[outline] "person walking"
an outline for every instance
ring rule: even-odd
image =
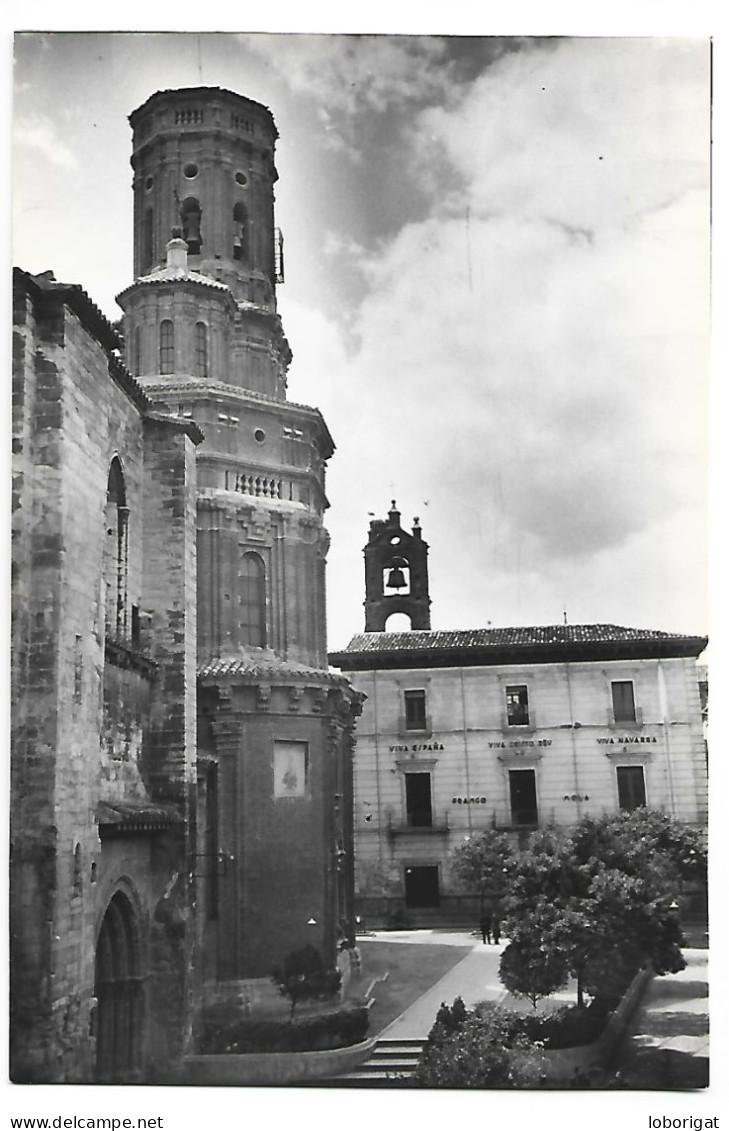
[[[500,941],[500,923],[498,913],[494,913],[492,919],[492,929],[494,944],[498,945]]]
[[[483,942],[484,944],[491,943],[492,923],[492,916],[490,911],[484,910],[481,915],[479,924]]]

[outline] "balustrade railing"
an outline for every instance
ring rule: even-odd
[[[226,476],[226,489],[257,497],[262,497],[276,499],[282,498],[282,482],[279,478],[227,471]]]

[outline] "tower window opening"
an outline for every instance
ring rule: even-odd
[[[185,165],[183,172],[186,178],[191,179],[195,178],[199,172],[197,164],[193,163],[189,163]]]
[[[238,593],[240,610],[239,617],[239,643],[255,647],[266,647],[266,583],[264,562],[258,554],[249,552],[244,554],[239,575]]]
[[[410,572],[409,565],[406,559],[401,557],[393,557],[383,569],[383,591],[386,596],[405,596],[410,594]]]
[[[233,255],[234,259],[243,261],[248,259],[250,243],[248,232],[248,215],[246,206],[240,201],[235,204],[233,211]]]
[[[274,232],[274,270],[275,282],[278,284],[283,284],[285,280],[284,263],[284,243],[283,234],[280,228],[276,228]]]
[[[188,246],[189,253],[195,255],[200,254],[202,245],[201,224],[202,211],[198,200],[193,197],[187,197],[182,203],[180,210],[180,217],[182,224],[184,238]]]
[[[206,324],[200,321],[196,323],[195,330],[195,375],[201,377],[208,377],[208,329]]]
[[[105,626],[107,636],[116,639],[125,639],[127,631],[128,524],[129,512],[126,503],[124,478],[119,458],[115,457],[112,461],[108,477],[105,513],[105,534],[103,561],[103,570],[106,605]]]
[[[144,219],[142,261],[142,273],[150,272],[153,262],[153,209],[147,208],[145,212]]]
[[[389,632],[408,632],[412,630],[412,622],[411,618],[407,613],[401,612],[394,612],[386,620],[382,630]]]
[[[160,374],[168,374],[174,372],[174,326],[172,320],[166,319],[160,323],[159,353],[160,367]]]
[[[135,376],[141,375],[142,369],[142,330],[141,326],[136,326],[134,333],[134,342],[132,366],[132,370]]]
[[[245,186],[247,183],[247,177],[242,171],[238,171],[235,175],[235,180],[238,185]]]

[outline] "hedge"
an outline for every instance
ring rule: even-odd
[[[363,1006],[345,1006],[331,1011],[291,1019],[275,1018],[240,1018],[233,1021],[203,1020],[199,1033],[198,1050],[201,1055],[315,1051],[351,1046],[365,1040],[369,1021],[368,1010]]]

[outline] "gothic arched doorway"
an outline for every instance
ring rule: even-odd
[[[103,919],[97,943],[95,963],[95,994],[97,1002],[96,1049],[96,1077],[99,1082],[116,1083],[139,1081],[142,1065],[144,1004],[140,949],[136,917],[129,900],[123,893],[117,892],[110,902]]]

